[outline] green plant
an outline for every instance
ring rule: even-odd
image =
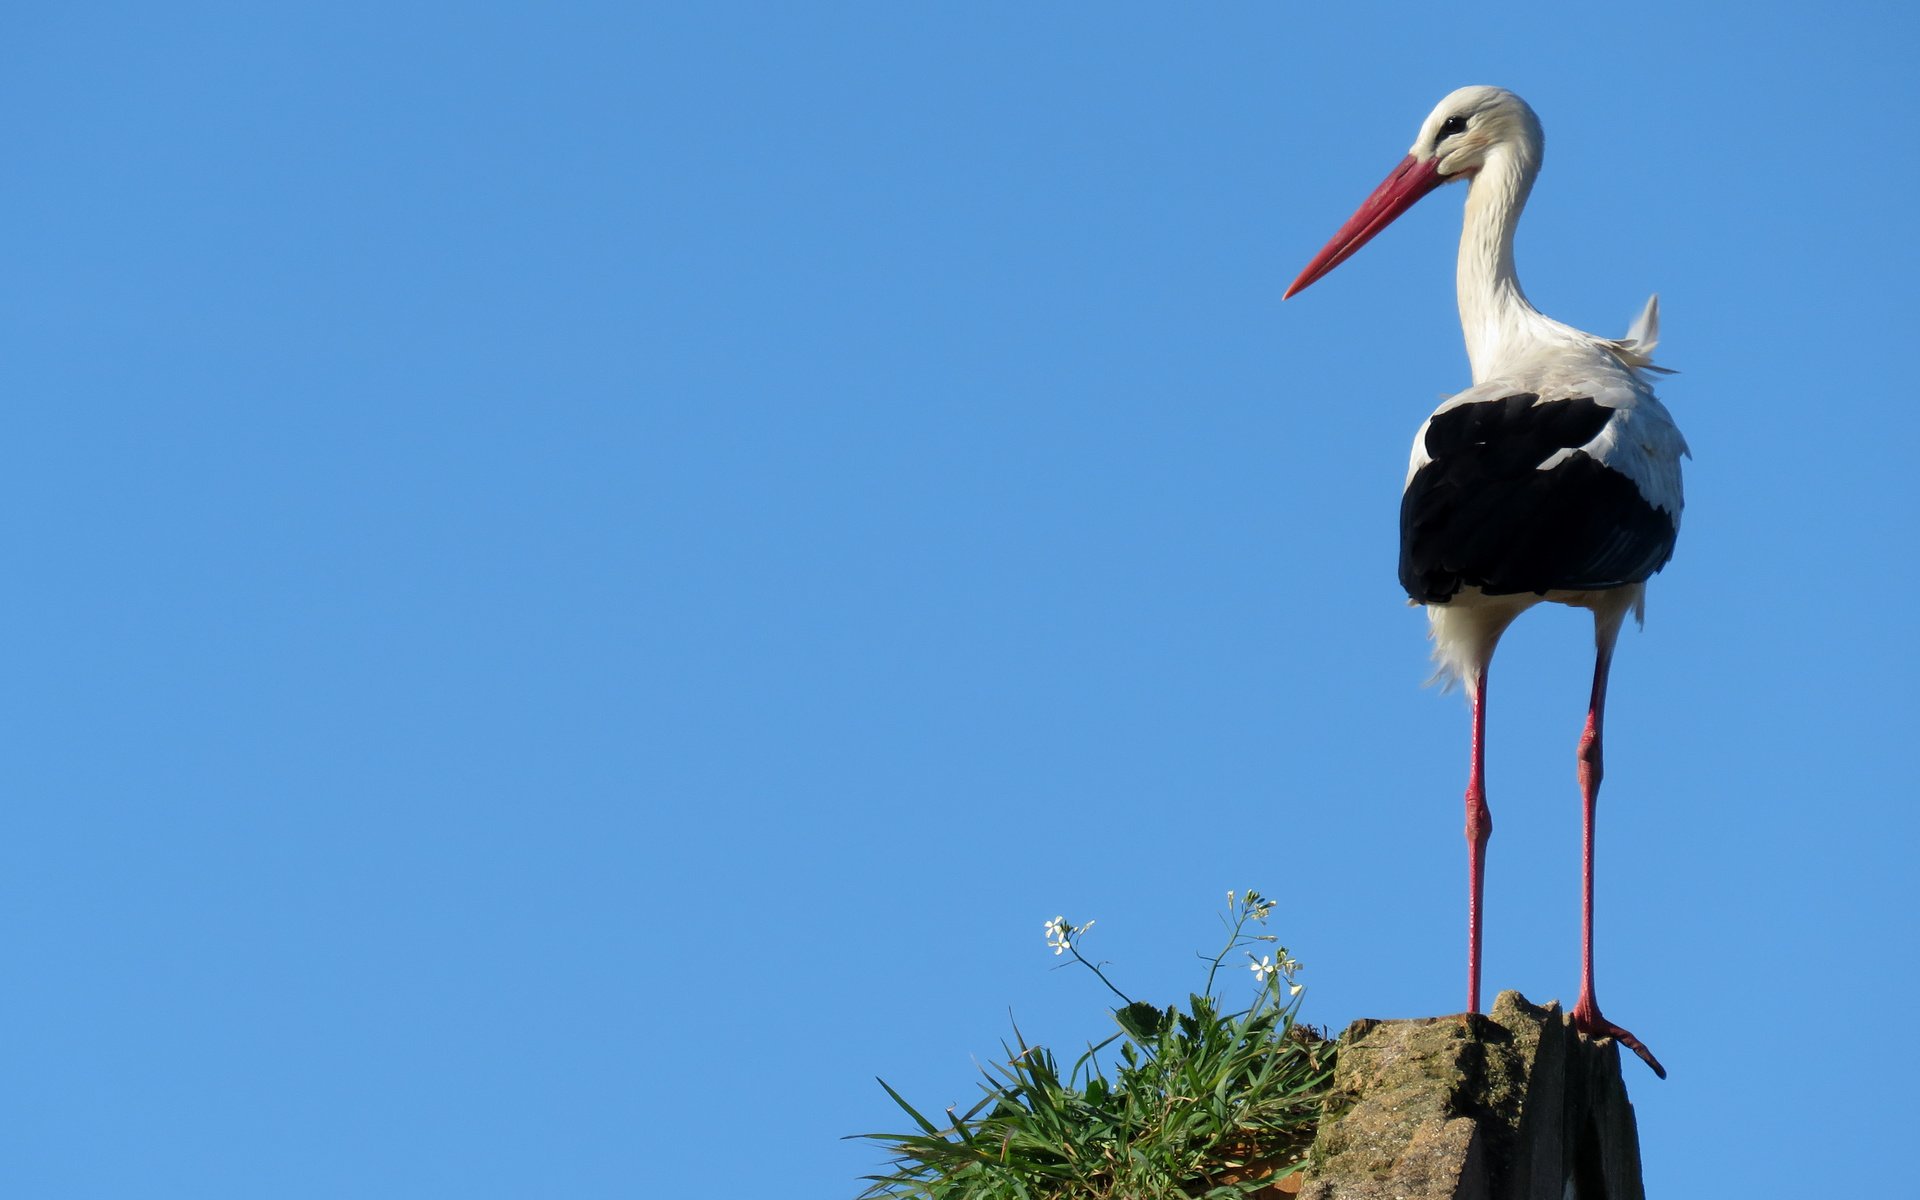
[[[1294,980],[1300,966],[1271,934],[1247,932],[1267,919],[1275,903],[1252,891],[1228,894],[1226,945],[1210,959],[1205,987],[1182,1009],[1132,1000],[1080,952],[1080,941],[1093,922],[1075,926],[1058,917],[1046,924],[1048,946],[1086,966],[1122,1003],[1112,1012],[1120,1030],[1081,1055],[1064,1077],[1051,1050],[1027,1043],[1017,1026],[1004,1060],[982,1068],[984,1098],[964,1115],[947,1109],[945,1125],[931,1121],[882,1079],[881,1085],[918,1128],[912,1133],[855,1135],[882,1144],[894,1155],[889,1173],[873,1175],[863,1196],[936,1200],[1219,1200],[1250,1195],[1297,1169],[1310,1143],[1333,1062],[1333,1045],[1295,1020],[1304,988]],[[1224,1014],[1213,990],[1223,962],[1237,949],[1247,954],[1257,990],[1251,1007]],[[1117,1041],[1118,1059],[1105,1069],[1098,1056]],[[1258,957],[1243,948],[1264,944],[1273,952]]]

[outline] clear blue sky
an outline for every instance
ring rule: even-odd
[[[840,1135],[902,1125],[873,1075],[933,1109],[964,1101],[1009,1024],[1066,1050],[1104,1033],[1103,991],[1046,954],[1044,918],[1099,919],[1090,947],[1143,999],[1184,996],[1228,887],[1268,891],[1319,1023],[1455,1011],[1463,1000],[1465,705],[1427,689],[1423,623],[1394,582],[1397,498],[1413,429],[1466,375],[1450,282],[1461,191],[1440,192],[1315,289],[1281,306],[1284,286],[1403,151],[1432,103],[1465,82],[1511,86],[1542,114],[1550,151],[1518,248],[1532,298],[1575,325],[1619,333],[1652,290],[1665,302],[1664,395],[1695,447],[1681,546],[1618,662],[1601,819],[1600,998],[1670,1066],[1666,1084],[1628,1063],[1654,1195],[1742,1195],[1812,1172],[1825,1195],[1868,1194],[1910,1171],[1913,970],[1915,465],[1915,15],[1899,5],[926,5],[187,5],[21,9],[0,38],[0,377],[5,383],[5,799],[0,811],[2,1193],[16,1197],[671,1196],[757,1189],[845,1198],[878,1156]],[[1572,1000],[1577,980],[1576,743],[1590,666],[1583,617],[1545,611],[1508,639],[1493,698],[1487,987]]]

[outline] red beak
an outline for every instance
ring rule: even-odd
[[[1439,173],[1437,158],[1422,163],[1409,154],[1381,183],[1303,271],[1283,295],[1283,300],[1305,289],[1350,257],[1389,224],[1425,195],[1451,179]]]

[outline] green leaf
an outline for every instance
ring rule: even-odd
[[[876,1080],[894,1101],[930,1136],[943,1137],[942,1131],[934,1126],[882,1078],[876,1076]]]
[[[1128,1034],[1142,1042],[1158,1038],[1164,1029],[1174,1010],[1170,1009],[1165,1012],[1148,1003],[1137,1001],[1114,1012],[1115,1019]]]

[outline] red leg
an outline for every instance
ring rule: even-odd
[[[1578,750],[1578,772],[1583,806],[1582,895],[1582,976],[1579,997],[1571,1015],[1577,1029],[1591,1037],[1612,1037],[1635,1052],[1661,1079],[1667,1077],[1663,1066],[1635,1035],[1603,1018],[1595,995],[1593,961],[1593,916],[1595,820],[1598,790],[1603,777],[1602,729],[1605,699],[1616,625],[1600,637],[1588,717]]]
[[[1480,991],[1485,847],[1492,831],[1492,819],[1485,799],[1484,776],[1484,745],[1487,668],[1482,666],[1473,683],[1470,775],[1465,797],[1465,834],[1470,850],[1469,875],[1469,915],[1468,1012],[1480,1011]]]

